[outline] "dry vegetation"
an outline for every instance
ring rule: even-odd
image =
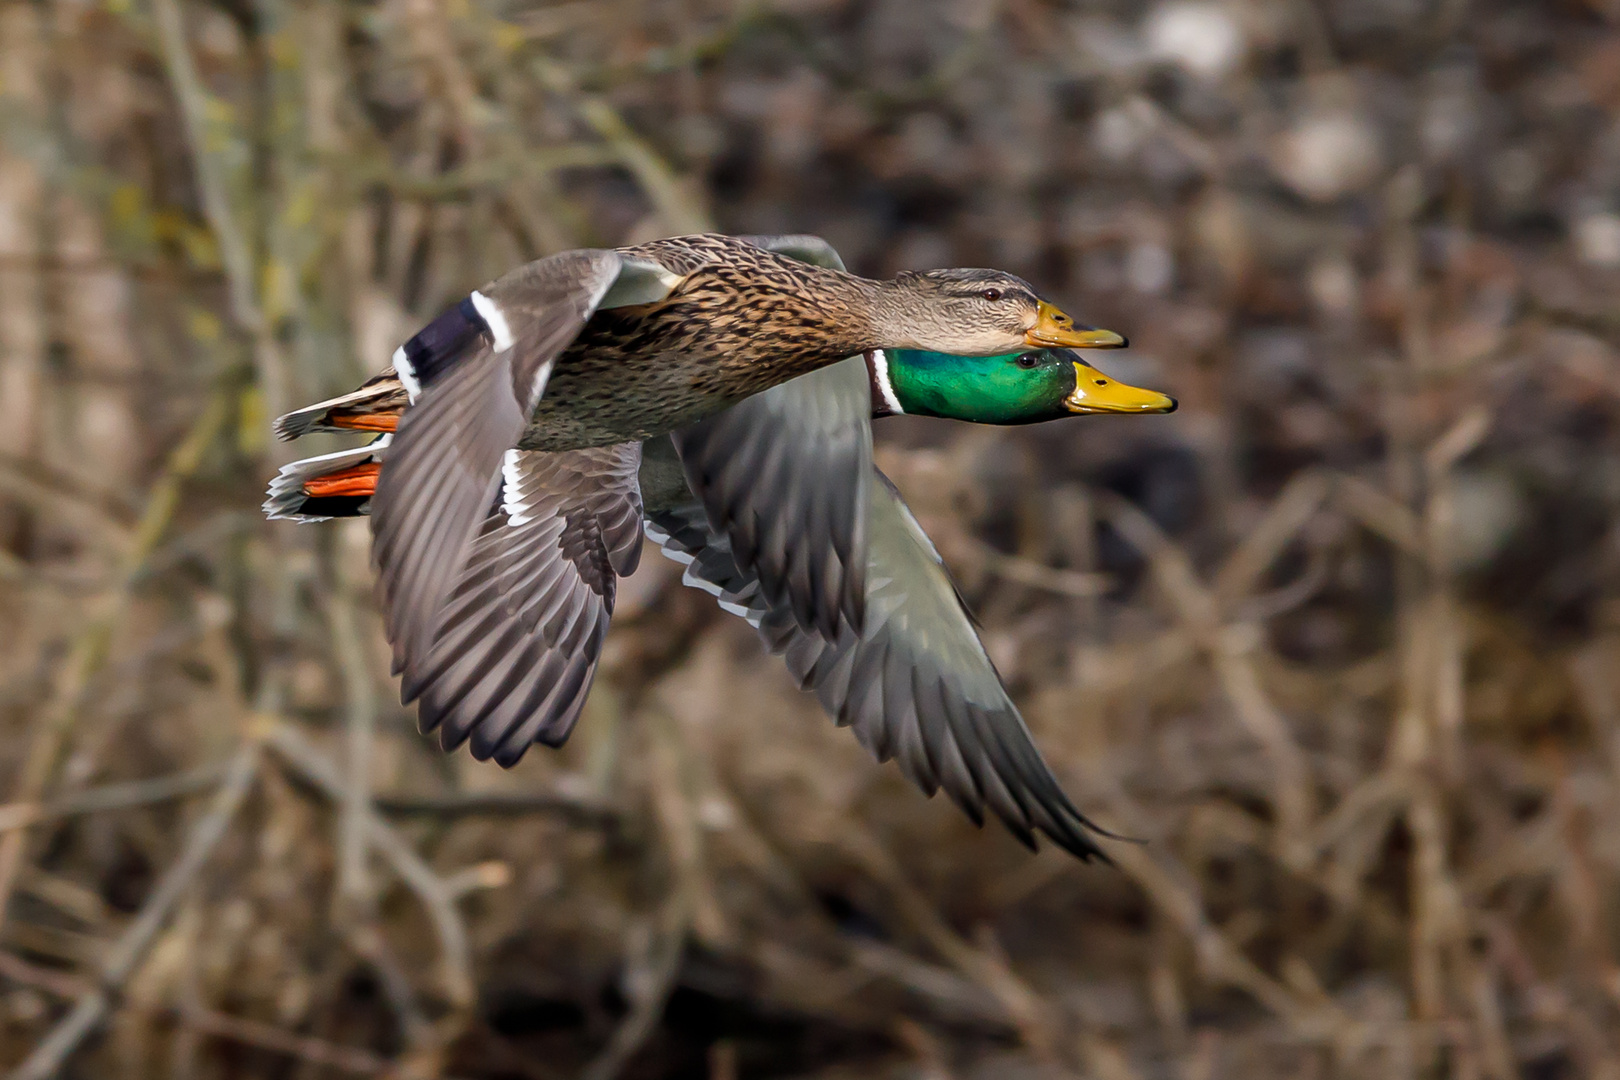
[[[1073,0],[355,0],[10,0],[0,12],[0,794],[0,1061],[19,1076],[829,1078],[1620,1077],[1620,202],[1620,7],[1612,0],[1228,0],[1153,6]],[[1146,843],[1114,843],[1115,868],[1027,852],[868,761],[732,620],[653,556],[625,588],[605,670],[573,744],[508,772],[437,754],[396,701],[368,588],[365,528],[267,526],[256,510],[265,479],[292,449],[267,443],[267,417],[380,369],[396,341],[470,286],[544,252],[698,229],[821,232],[862,272],[954,264],[1005,266],[1137,344],[1109,369],[1181,396],[1180,414],[997,431],[910,420],[885,421],[881,454],[977,605],[991,649],[1060,776],[1095,818]]]

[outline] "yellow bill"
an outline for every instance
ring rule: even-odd
[[[1127,385],[1111,378],[1096,368],[1075,360],[1076,381],[1075,389],[1063,402],[1065,407],[1076,414],[1099,413],[1137,413],[1148,414],[1174,412],[1178,404],[1174,398],[1159,392]]]

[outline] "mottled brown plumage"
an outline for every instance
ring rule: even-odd
[[[597,312],[553,365],[546,392],[533,413],[519,445],[524,449],[559,450],[645,439],[691,423],[772,386],[873,347],[896,347],[894,330],[884,326],[884,315],[903,305],[900,294],[922,298],[930,291],[920,276],[905,285],[872,281],[779,254],[734,237],[705,235],[661,240],[621,250],[624,255],[652,260],[682,277],[668,297],[656,303]],[[524,283],[522,277],[491,284],[489,294],[505,306],[507,295],[521,295]]]

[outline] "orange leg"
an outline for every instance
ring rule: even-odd
[[[381,432],[396,432],[400,417],[398,413],[348,413],[333,413],[330,418],[331,426],[348,429]]]
[[[380,463],[368,463],[341,470],[306,481],[303,486],[304,494],[314,497],[345,496],[369,496],[374,494],[381,467]]]

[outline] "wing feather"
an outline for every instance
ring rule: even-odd
[[[389,638],[395,645],[396,669],[409,672],[426,658],[435,638],[440,611],[462,568],[465,553],[496,493],[502,456],[515,445],[544,388],[555,358],[572,342],[618,275],[622,258],[613,251],[569,251],[522,267],[473,295],[485,305],[458,304],[400,351],[411,360],[422,394],[402,418],[372,501],[373,558],[378,570],[377,587]],[[497,313],[511,337],[509,347],[497,349],[485,312]]]
[[[841,620],[858,627],[864,618],[865,588],[866,502],[872,466],[869,386],[863,359],[854,357],[752,396],[732,408],[672,435],[691,490],[701,499],[710,521],[723,524],[738,568],[754,576],[771,604],[785,604],[801,627],[835,639]]]
[[[1094,825],[1074,806],[1047,765],[982,646],[970,616],[933,547],[887,479],[872,468],[866,576],[866,626],[858,633],[844,620],[834,641],[804,627],[786,603],[769,601],[729,553],[730,535],[703,528],[701,508],[691,503],[652,510],[647,533],[671,556],[687,564],[687,576],[754,622],[767,646],[782,655],[800,687],[814,691],[829,714],[879,760],[894,759],[910,781],[930,793],[940,788],[978,825],[988,809],[1022,842],[1034,848],[1037,831],[1081,859],[1107,858],[1094,837],[1112,835]]]
[[[632,566],[640,545],[642,512],[637,476],[640,443],[565,452],[510,451],[504,462],[500,508],[485,521],[467,551],[466,562],[444,606],[432,648],[404,685],[407,698],[418,697],[422,730],[441,730],[441,743],[449,751],[467,742],[474,757],[513,765],[534,742],[561,745],[578,717],[591,684],[611,616],[619,567]]]

